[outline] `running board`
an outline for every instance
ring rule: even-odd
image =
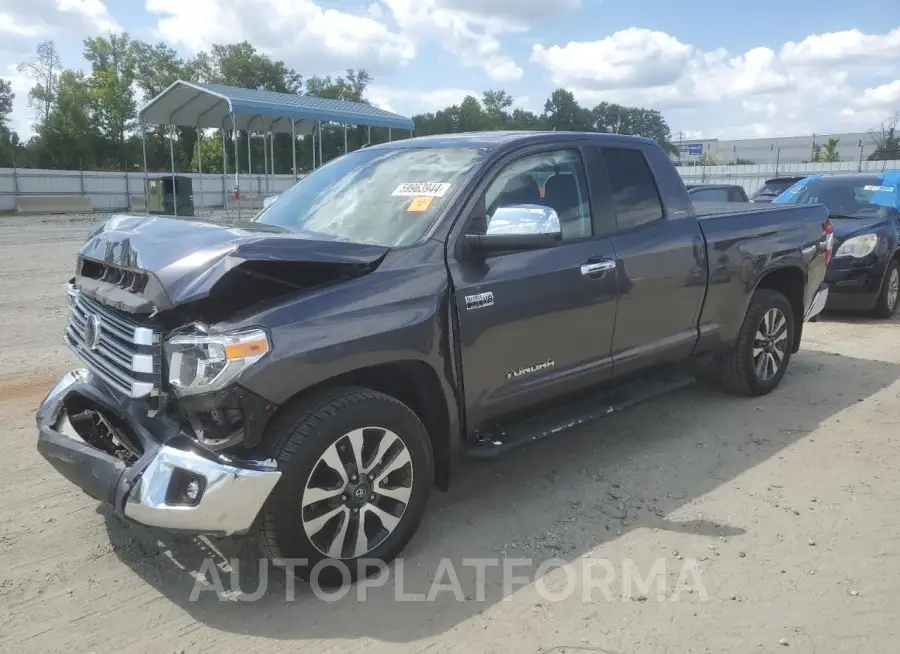
[[[639,379],[548,411],[521,422],[500,426],[493,430],[480,432],[476,443],[464,451],[464,455],[469,458],[488,459],[495,458],[523,445],[554,436],[590,421],[616,413],[665,394],[691,385],[696,380],[690,374],[670,374],[664,376],[655,374],[653,380]]]

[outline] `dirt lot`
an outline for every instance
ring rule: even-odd
[[[65,313],[62,287],[88,225],[85,219],[0,218],[0,424],[3,426],[4,456],[0,457],[0,646],[6,651],[310,651],[311,652],[895,652],[900,638],[900,323],[829,317],[808,326],[806,340],[781,388],[773,396],[751,401],[694,387],[490,464],[464,471],[449,494],[435,493],[429,516],[403,558],[404,577],[368,591],[366,601],[355,590],[336,602],[320,601],[308,586],[297,585],[291,602],[282,576],[270,575],[267,592],[256,602],[201,593],[196,601],[189,599],[204,559],[241,553],[241,543],[171,537],[119,522],[58,476],[36,452],[33,410],[58,377],[76,364],[61,344]],[[463,557],[560,558],[580,572],[584,560],[608,560],[616,573],[612,597],[596,592],[590,602],[581,591],[555,602],[546,596],[565,587],[565,570],[550,570],[539,583],[518,583],[504,591],[499,575],[487,573],[486,595],[478,598],[473,568],[461,566]],[[458,571],[465,597],[459,602],[452,592],[439,592],[434,602],[395,602],[396,592],[427,593],[443,557]],[[657,560],[666,563],[666,594],[624,593],[624,565],[633,565],[645,578]],[[686,563],[696,560],[700,577],[672,592]],[[523,568],[519,574],[534,582],[536,573]]]

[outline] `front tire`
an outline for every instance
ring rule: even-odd
[[[422,519],[433,482],[433,455],[428,433],[416,414],[398,399],[364,388],[338,389],[298,405],[276,420],[267,434],[282,476],[257,518],[253,536],[267,557],[289,568],[297,576],[308,581],[314,567],[321,562],[315,578],[319,584],[333,585],[364,576],[371,570],[360,570],[361,560],[390,562],[410,541]]]
[[[898,305],[898,298],[900,298],[900,263],[895,259],[889,264],[874,311],[876,317],[887,319],[891,318],[896,312]]]
[[[732,393],[749,396],[759,396],[767,394],[777,388],[783,378],[790,363],[795,332],[793,307],[782,292],[769,289],[756,290],[753,295],[738,336],[737,342],[732,351],[717,358],[715,364],[718,379]]]

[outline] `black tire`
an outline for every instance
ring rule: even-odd
[[[433,482],[433,454],[429,437],[424,425],[410,408],[398,400],[382,393],[362,388],[340,388],[300,403],[275,420],[265,434],[282,476],[257,518],[252,534],[262,553],[278,565],[290,561],[289,570],[298,578],[309,580],[314,567],[320,564],[313,581],[324,586],[333,586],[371,574],[372,569],[360,571],[358,561],[376,559],[387,563],[396,557],[410,541],[421,522]],[[361,557],[332,558],[323,553],[307,536],[302,503],[314,469],[321,474],[319,458],[351,432],[371,426],[399,437],[409,454],[411,470],[411,495],[397,525],[378,545]],[[336,518],[339,526],[351,519],[347,512]],[[346,503],[335,497],[319,503]],[[346,445],[340,456],[346,456]],[[377,491],[376,483],[369,490]],[[306,564],[297,563],[305,558]]]
[[[900,263],[896,258],[890,262],[887,268],[879,295],[873,312],[876,317],[888,319],[894,316],[900,303],[896,291],[891,299],[891,286],[894,281],[900,283]]]
[[[726,354],[717,356],[715,360],[718,381],[730,392],[747,396],[759,396],[767,394],[777,388],[785,374],[790,362],[795,331],[793,308],[784,294],[775,290],[761,289],[753,294],[734,348]],[[772,309],[784,316],[786,323],[785,345],[782,359],[773,375],[765,379],[758,373],[754,353],[758,333],[764,318]]]

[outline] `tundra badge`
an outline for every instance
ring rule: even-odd
[[[492,306],[494,303],[494,297],[492,292],[487,292],[475,295],[465,296],[466,309],[470,310]]]

